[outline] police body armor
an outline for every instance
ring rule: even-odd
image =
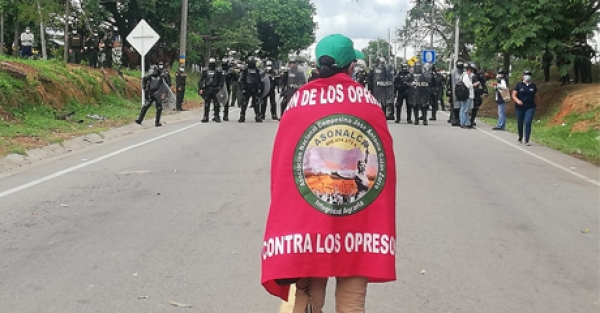
[[[430,102],[430,98],[433,92],[431,84],[433,78],[431,73],[429,71],[425,71],[420,75],[420,79],[418,83],[418,100],[417,105],[421,108],[425,108],[429,107]]]
[[[246,84],[249,89],[249,91],[253,92],[253,93],[258,91],[259,84],[261,80],[260,75],[257,69],[248,69],[247,71],[246,80]]]
[[[162,77],[158,76],[151,75],[149,79],[148,88],[151,94],[154,94],[161,88],[163,81]]]
[[[409,85],[408,94],[408,104],[413,107],[418,105],[420,98],[419,92],[420,90],[419,86],[421,79],[421,73],[416,73],[414,72],[409,74],[408,81]]]
[[[70,48],[73,49],[81,49],[83,48],[83,44],[81,36],[78,34],[74,35],[71,35],[70,42]]]
[[[217,91],[218,85],[217,71],[215,70],[207,70],[207,78],[206,87],[212,91]]]
[[[373,94],[382,106],[386,106],[394,103],[394,76],[393,72],[390,68],[385,66],[381,66],[374,69],[373,78]]]
[[[400,72],[396,78],[395,81],[395,87],[399,94],[400,95],[404,98],[408,97],[409,83],[409,73],[407,72]]]

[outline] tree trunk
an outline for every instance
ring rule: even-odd
[[[40,35],[42,58],[47,61],[46,41],[45,36],[45,32],[43,19],[41,6],[40,5],[38,1],[38,11],[40,15]]]
[[[507,52],[503,52],[503,68],[506,74],[505,76],[507,84],[509,84],[509,77],[510,71],[509,73],[510,65],[510,54]]]
[[[3,8],[0,14],[0,55],[4,55],[5,43],[4,30],[5,32],[5,22],[4,18],[5,18],[4,10]]]

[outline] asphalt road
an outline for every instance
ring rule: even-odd
[[[0,313],[158,312],[278,312],[280,301],[268,295],[260,285],[260,245],[269,202],[269,161],[278,122],[254,123],[252,112],[247,123],[198,124],[200,117],[155,128],[149,126],[140,133],[0,175]],[[480,312],[535,313],[596,312],[600,309],[599,168],[540,146],[516,147],[516,136],[506,133],[493,134],[486,126],[473,131],[451,128],[442,120],[426,126],[391,124],[398,164],[398,282],[370,286],[367,302],[368,312]],[[333,312],[333,291],[328,292],[327,312]]]

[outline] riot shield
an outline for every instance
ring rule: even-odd
[[[430,103],[431,89],[430,81],[431,81],[431,74],[426,72],[421,75],[420,74],[419,93],[419,98],[418,103],[421,108],[423,108],[428,107]]]
[[[223,87],[217,94],[217,98],[219,102],[220,105],[223,106],[227,103],[228,103],[229,97],[228,93],[227,86],[225,83]]]
[[[394,103],[394,84],[393,86],[394,78],[392,72],[386,67],[378,67],[374,69],[373,76],[374,85],[373,88],[373,94],[380,103],[383,106]]]
[[[154,96],[161,100],[161,105],[162,103],[163,110],[169,111],[175,109],[176,97],[164,80],[163,83],[159,89],[155,92]]]
[[[261,79],[263,86],[262,95],[261,93],[260,98],[266,98],[269,93],[271,87],[270,80],[269,76],[267,75]]]
[[[409,88],[408,91],[408,103],[412,106],[418,104],[419,98],[419,90],[418,86],[420,81],[420,74],[412,74],[409,76],[408,83]]]

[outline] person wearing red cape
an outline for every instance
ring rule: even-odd
[[[317,65],[320,77],[301,87],[290,100],[288,107],[280,122],[271,161],[271,201],[261,253],[262,268],[261,283],[269,293],[287,302],[291,284],[296,284],[294,313],[311,312],[322,313],[327,281],[331,276],[336,278],[336,312],[341,313],[364,313],[367,284],[396,281],[395,259],[397,254],[395,213],[396,199],[396,170],[392,139],[380,104],[365,88],[351,78],[357,58],[352,40],[340,34],[325,36],[316,46]]]

